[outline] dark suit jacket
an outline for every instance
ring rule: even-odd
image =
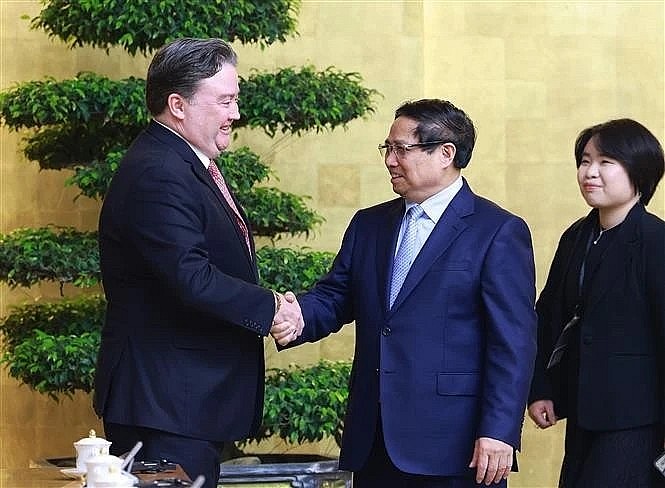
[[[374,438],[379,401],[386,447],[393,462],[404,472],[434,475],[468,475],[476,437],[493,437],[519,448],[522,422],[536,347],[536,334],[534,266],[530,235],[525,222],[472,193],[466,182],[442,216],[415,261],[391,310],[388,303],[394,250],[405,207],[402,197],[358,212],[352,219],[330,273],[300,299],[306,325],[300,341],[316,341],[355,319],[356,343],[340,461],[343,469],[358,470],[365,462]]]
[[[104,289],[108,304],[97,368],[94,399],[95,411],[108,422],[148,427],[201,439],[219,441],[245,438],[261,420],[264,385],[263,337],[269,333],[274,311],[274,299],[271,292],[258,286],[257,268],[231,210],[200,160],[182,139],[153,121],[136,139],[121,163],[103,203],[99,226],[101,265]]]
[[[665,394],[663,378],[665,349],[665,222],[648,212],[639,202],[629,213],[615,236],[590,284],[588,297],[584,302],[579,334],[579,384],[577,404],[569,407],[577,409],[578,424],[588,430],[615,430],[640,426],[664,420]],[[541,399],[553,399],[557,415],[561,418],[568,416],[567,385],[572,379],[566,377],[566,368],[559,366],[546,373],[545,365],[564,324],[570,317],[563,304],[564,287],[577,283],[578,270],[572,264],[574,254],[587,246],[586,238],[598,224],[598,212],[594,209],[587,217],[576,222],[563,233],[544,288],[538,299],[539,335],[538,357],[530,394],[530,402]]]

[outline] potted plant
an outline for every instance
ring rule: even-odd
[[[341,446],[341,436],[343,429],[351,361],[322,361],[307,367],[292,365],[286,368],[272,368],[267,371],[266,380],[265,405],[262,425],[254,438],[238,443],[239,450],[234,456],[250,456],[250,462],[236,462],[222,463],[220,480],[224,485],[241,484],[249,482],[290,481],[293,486],[319,486],[326,480],[330,486],[350,486],[351,473],[338,470],[337,460],[316,455],[288,454],[251,454],[252,445],[267,439],[277,437],[289,445],[320,441],[327,437],[334,438],[337,446]],[[251,463],[252,458],[258,460],[259,464]]]
[[[43,281],[59,282],[62,298],[50,303],[32,303],[16,306],[0,322],[6,340],[2,361],[12,377],[53,398],[91,390],[105,300],[98,292],[99,260],[95,233],[67,227],[50,226],[36,229],[17,229],[0,237],[0,279],[12,287],[30,286]],[[67,80],[46,79],[18,84],[0,94],[0,120],[9,129],[23,132],[23,154],[44,169],[73,171],[66,183],[78,187],[81,196],[101,200],[127,146],[149,119],[143,100],[144,80],[134,77],[116,80],[88,72]],[[231,42],[257,44],[263,48],[295,34],[298,0],[241,0],[223,3],[192,0],[187,9],[178,9],[176,0],[160,1],[159,12],[173,12],[168,17],[155,12],[151,2],[95,2],[90,4],[64,0],[45,0],[43,9],[30,25],[73,46],[90,46],[105,49],[118,45],[131,55],[150,53],[172,38],[219,36]],[[240,80],[243,100],[238,128],[259,129],[272,138],[282,133],[299,136],[308,131],[332,130],[373,112],[374,91],[363,87],[358,73],[345,73],[331,67],[319,72],[312,66],[282,68],[273,73],[254,71]],[[301,248],[275,247],[274,242],[282,235],[307,235],[324,219],[305,205],[305,198],[264,185],[274,177],[268,165],[247,146],[223,154],[218,160],[249,216],[257,235],[271,238],[272,244],[258,249],[257,259],[264,285],[278,289],[305,290],[328,269],[333,254]],[[324,425],[315,419],[275,423],[275,408],[279,411],[284,396],[267,394],[266,420],[259,436],[279,435],[292,442],[314,434],[303,434],[307,425],[333,435],[339,431],[326,429],[336,422],[332,418]],[[340,374],[345,369],[327,364],[315,366],[316,377],[326,378],[327,367]],[[85,296],[64,297],[66,283],[82,289]],[[271,381],[286,381],[287,371],[272,371],[268,376],[268,391]],[[308,369],[289,372],[304,375]],[[148,22],[152,26],[148,34],[144,27]],[[301,389],[291,389],[294,398]],[[337,393],[333,408],[339,408]]]
[[[61,395],[71,395],[78,390],[92,392],[96,357],[105,313],[105,298],[99,294],[90,294],[51,302],[26,303],[12,307],[9,314],[0,319],[0,329],[5,339],[5,346],[0,360],[7,368],[10,376],[40,393],[46,394],[56,400]],[[28,286],[42,280],[55,280],[62,286],[65,282],[90,283],[99,280],[99,258],[96,247],[85,241],[91,236],[85,233],[76,233],[77,239],[71,239],[71,229],[20,229],[0,238],[0,279],[14,286]],[[320,251],[303,253],[287,248],[265,248],[260,263],[263,286],[278,289],[304,290],[308,288],[329,268],[332,257],[331,253]],[[274,419],[267,421],[273,428],[263,431],[261,438],[266,438],[265,432],[274,432]],[[73,254],[81,255],[81,248],[87,253],[81,260],[74,259]]]

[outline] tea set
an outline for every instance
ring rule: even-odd
[[[61,472],[65,475],[79,479],[84,479],[86,488],[108,488],[147,487],[157,486],[164,487],[187,486],[191,488],[200,488],[205,480],[203,476],[199,476],[191,483],[187,481],[172,479],[173,483],[168,480],[164,480],[149,482],[142,482],[131,472],[134,458],[143,445],[140,441],[125,455],[120,457],[109,454],[109,449],[112,443],[103,438],[97,436],[95,430],[90,430],[88,436],[73,443],[76,453],[76,468],[62,469]],[[166,465],[175,467],[177,465],[164,461]]]
[[[90,488],[121,488],[134,486],[138,482],[138,478],[124,469],[129,460],[127,455],[125,459],[108,454],[111,442],[97,436],[95,430],[90,430],[88,436],[73,443],[76,453],[76,468],[60,470],[63,474],[79,478],[85,477],[85,487]]]

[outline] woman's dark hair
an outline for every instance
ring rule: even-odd
[[[207,39],[181,38],[173,41],[162,47],[155,55],[148,69],[146,83],[146,104],[149,111],[153,116],[161,114],[166,107],[169,94],[177,93],[189,101],[196,92],[200,81],[213,76],[222,69],[224,64],[237,65],[237,56],[229,44],[220,39],[214,38]]]
[[[440,140],[450,141],[456,145],[456,153],[453,163],[456,168],[465,168],[470,161],[476,138],[475,128],[470,118],[461,110],[448,101],[437,99],[423,99],[421,100],[407,102],[398,107],[395,113],[395,119],[401,116],[407,117],[417,122],[415,134],[418,138],[418,142],[426,142]],[[429,153],[435,149],[428,149]]]
[[[625,169],[631,182],[640,194],[640,200],[644,205],[648,204],[664,174],[665,166],[663,150],[659,142],[647,128],[634,120],[625,118],[613,120],[584,129],[577,138],[574,150],[577,168],[579,168],[586,145],[593,138],[595,145],[599,152],[607,157],[617,160]]]

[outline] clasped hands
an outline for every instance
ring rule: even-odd
[[[301,309],[294,293],[289,291],[283,294],[278,294],[280,299],[280,305],[274,317],[270,333],[277,343],[282,346],[285,346],[300,336],[304,327],[304,321]]]

